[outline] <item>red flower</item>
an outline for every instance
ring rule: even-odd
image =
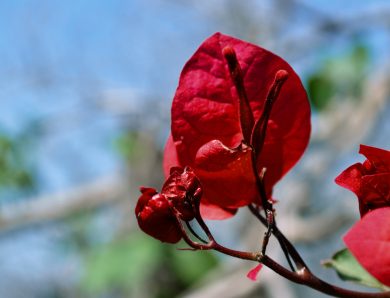
[[[191,169],[172,168],[171,174],[165,183],[160,194],[154,189],[141,187],[141,195],[136,205],[135,212],[139,226],[144,232],[157,239],[163,242],[175,243],[181,240],[182,234],[175,215],[176,210],[180,219],[188,221],[193,219],[202,194],[199,181]]]
[[[199,205],[200,200],[202,195],[202,189],[200,183],[198,179],[195,175],[192,169],[188,168],[183,169],[178,167],[172,167],[170,173],[170,175],[164,184],[161,192],[172,204],[180,214],[180,218],[186,221],[191,221],[194,217],[194,208],[196,209]]]
[[[385,285],[390,286],[390,207],[385,207],[374,210],[368,213],[357,223],[351,229],[344,238],[344,242],[363,267],[376,278]]]
[[[164,170],[167,176],[172,166],[191,166],[201,181],[204,193],[201,203],[201,215],[206,218],[220,219],[232,216],[238,208],[252,203],[261,204],[256,186],[252,162],[252,154],[257,155],[255,168],[259,172],[266,167],[265,184],[267,194],[271,195],[273,186],[300,158],[307,145],[310,132],[310,108],[305,91],[298,77],[289,64],[279,57],[255,45],[222,34],[216,33],[205,41],[185,65],[181,74],[179,84],[172,105],[172,118],[171,135],[167,142],[164,155]],[[271,113],[265,102],[276,99]]]
[[[355,193],[359,200],[359,207],[361,215],[362,216],[369,211],[385,206],[390,206],[390,151],[361,144],[359,153],[363,154],[367,159],[363,164],[357,163],[344,170],[335,180],[337,184],[350,190]]]

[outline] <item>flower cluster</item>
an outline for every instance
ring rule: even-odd
[[[357,163],[351,166],[341,173],[336,179],[336,183],[354,192],[358,198],[360,211],[362,218],[344,237],[344,241],[350,250],[367,271],[384,284],[390,286],[390,151],[365,145],[361,145],[359,152],[367,158],[363,163]]]
[[[136,208],[137,219],[142,230],[161,241],[175,243],[181,239],[181,233],[177,221],[179,219],[187,222],[194,218],[194,212],[199,212],[203,218],[214,219],[223,219],[233,216],[238,208],[252,204],[259,206],[271,199],[272,189],[274,185],[300,158],[308,143],[310,131],[310,108],[305,91],[298,77],[289,64],[279,57],[258,46],[216,32],[204,42],[184,66],[172,105],[172,129],[165,148],[163,165],[167,180],[159,194],[153,188],[141,188],[142,193]],[[259,191],[259,179],[266,171],[266,178],[262,177],[263,199]],[[184,173],[177,169],[185,167]],[[178,219],[175,212],[181,215]]]
[[[300,79],[288,63],[274,54],[260,47],[232,37],[217,33],[204,41],[183,68],[172,105],[172,120],[171,131],[164,150],[163,168],[167,179],[159,194],[155,189],[143,187],[135,211],[139,226],[146,233],[163,242],[176,243],[182,239],[193,249],[214,249],[228,255],[261,263],[247,274],[253,281],[264,264],[290,280],[310,286],[328,294],[336,294],[340,297],[356,297],[354,292],[332,286],[313,275],[295,248],[276,226],[272,195],[273,187],[299,160],[308,144],[311,127],[310,120],[310,105]],[[390,286],[390,151],[362,145],[360,151],[368,160],[351,166],[336,178],[336,183],[354,192],[358,198],[361,220],[343,237],[346,245],[363,267],[385,285]],[[267,228],[261,251],[257,253],[235,251],[217,243],[203,219],[224,219],[233,216],[240,207],[248,206],[251,211]],[[271,233],[276,237],[285,255],[291,271],[271,260],[266,254],[266,249]],[[197,222],[207,240],[200,237],[189,224],[193,220]],[[196,238],[201,242],[195,242],[192,238]],[[387,292],[383,297],[389,297]]]

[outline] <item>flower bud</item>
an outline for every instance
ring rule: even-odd
[[[140,228],[146,233],[162,242],[175,243],[181,240],[182,236],[180,228],[177,221],[176,216],[185,221],[191,221],[199,210],[200,199],[202,194],[201,183],[190,168],[182,168],[176,167],[171,169],[171,174],[163,186],[161,194],[158,194],[156,190],[152,188],[141,187],[141,195],[136,205],[135,212]],[[178,212],[177,216],[174,212]]]
[[[135,212],[139,226],[145,233],[163,242],[176,243],[181,240],[182,237],[181,232],[171,208],[168,199],[162,194],[158,194],[156,190],[152,188],[146,188],[142,187],[141,190],[142,195],[140,197],[135,208]]]
[[[162,192],[176,209],[180,214],[181,219],[188,221],[193,219],[196,211],[199,207],[200,199],[202,195],[202,190],[199,179],[197,178],[192,169],[188,167],[184,168],[176,167],[172,167],[170,173],[170,175],[164,184],[162,188]]]

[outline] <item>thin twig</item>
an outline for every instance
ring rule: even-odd
[[[187,227],[189,230],[197,239],[206,244],[207,243],[209,242],[206,241],[198,235],[192,227],[189,222],[185,221],[187,222],[185,222]]]
[[[276,224],[275,223],[272,232],[272,234],[276,237],[281,246],[283,251],[287,251],[288,255],[294,260],[295,265],[296,265],[298,270],[305,268],[308,269],[308,267],[293,245],[291,243],[278,228]],[[264,226],[267,226],[267,221],[254,206],[250,205],[248,207],[250,210],[259,220]],[[293,265],[289,263],[290,267]],[[289,260],[288,256],[286,260]]]

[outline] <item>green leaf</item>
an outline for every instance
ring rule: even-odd
[[[323,264],[326,268],[331,268],[335,270],[340,278],[346,281],[350,281],[366,286],[380,289],[386,291],[390,290],[389,288],[382,284],[365,270],[351,253],[348,249],[345,248],[337,252],[333,255],[332,259],[324,261]]]

